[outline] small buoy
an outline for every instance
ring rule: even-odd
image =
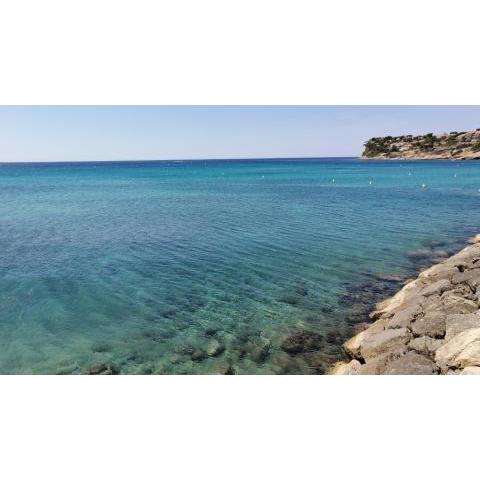
[[[369,185],[372,185],[372,181],[369,181]]]
[[[426,188],[426,184],[424,182],[422,185],[422,188]]]
[[[408,175],[411,176],[411,172],[408,172]]]
[[[457,176],[455,173],[454,175],[455,179]]]
[[[335,179],[332,179],[332,183],[335,183]]]

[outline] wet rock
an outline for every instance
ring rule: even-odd
[[[86,372],[89,375],[111,375],[118,374],[119,372],[117,368],[113,365],[109,363],[98,363],[88,368]]]
[[[315,332],[303,330],[288,337],[282,342],[281,347],[284,351],[290,354],[295,354],[309,352],[318,350],[322,347],[323,336]]]
[[[211,357],[216,357],[222,354],[225,350],[225,346],[217,340],[212,340],[208,345],[206,351],[207,355]]]

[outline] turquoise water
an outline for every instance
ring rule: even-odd
[[[352,311],[364,293],[377,286],[377,274],[407,276],[433,257],[438,258],[463,245],[469,235],[480,231],[480,162],[364,162],[353,159],[323,159],[315,160],[284,160],[98,163],[94,164],[0,164],[0,373],[83,373],[101,363],[120,373],[320,373],[341,354],[340,343],[353,331]],[[284,346],[286,338],[304,331],[317,333],[314,348],[295,353]]]

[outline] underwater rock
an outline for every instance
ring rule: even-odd
[[[111,351],[111,346],[108,344],[104,342],[102,342],[93,346],[92,350],[95,352],[102,353],[108,352]]]
[[[186,356],[191,356],[194,352],[195,350],[193,346],[188,344],[184,345],[179,345],[174,349],[175,353]]]
[[[291,354],[295,354],[309,352],[318,350],[321,348],[323,340],[323,336],[315,332],[304,330],[287,337],[282,343],[281,347],[284,351]]]
[[[225,369],[224,375],[235,375],[236,373],[236,371],[232,365],[229,365],[226,370]]]
[[[308,291],[307,288],[301,285],[295,287],[295,293],[298,295],[302,296],[306,296],[308,295]]]
[[[205,335],[208,336],[212,336],[216,335],[219,330],[217,327],[207,327],[205,330]]]
[[[242,348],[242,353],[244,356],[246,355],[258,364],[260,364],[266,361],[270,355],[271,349],[271,345],[269,342],[260,344],[255,342],[249,342]]]
[[[340,345],[341,344],[343,340],[343,336],[341,332],[337,329],[331,329],[326,333],[325,337],[325,341],[330,344],[336,345]]]
[[[378,280],[382,282],[395,283],[401,283],[404,279],[403,277],[396,275],[391,275],[379,272],[374,274],[374,277]]]
[[[293,306],[297,305],[300,301],[300,297],[298,295],[288,294],[284,294],[286,295],[282,295],[279,299],[279,301]]]
[[[216,357],[222,354],[225,350],[225,346],[222,344],[217,340],[212,340],[207,346],[206,352],[208,356],[212,357]]]
[[[118,369],[113,365],[109,363],[99,363],[92,366],[87,369],[86,374],[91,375],[114,375],[119,373]]]
[[[202,361],[209,357],[208,356],[207,352],[202,349],[195,349],[190,356],[191,360],[194,361]]]

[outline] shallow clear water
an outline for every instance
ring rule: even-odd
[[[341,340],[351,333],[348,294],[364,288],[377,272],[406,276],[413,273],[424,253],[439,257],[461,246],[480,226],[480,162],[368,162],[349,159],[122,163],[0,165],[0,373],[84,373],[95,364],[106,363],[122,373],[314,373],[339,356]],[[283,351],[282,344],[288,336],[304,330],[323,334],[322,344],[306,355]]]

